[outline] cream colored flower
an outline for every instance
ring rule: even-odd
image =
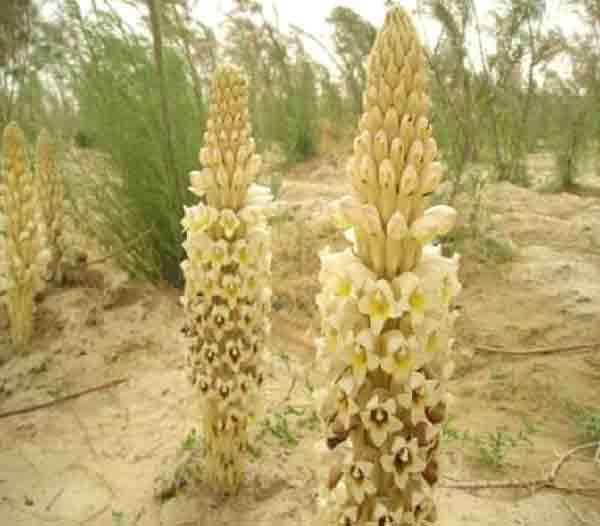
[[[247,205],[238,212],[240,218],[248,227],[252,227],[259,224],[264,223],[266,219],[266,215],[264,207],[255,205]]]
[[[435,406],[443,399],[444,391],[439,381],[435,380],[427,380],[423,374],[414,372],[410,378],[410,384],[412,403],[410,408],[412,421],[415,425],[420,421],[427,422],[426,410]]]
[[[238,327],[245,333],[255,328],[256,322],[256,306],[252,305],[239,305],[238,308],[239,318],[238,323]]]
[[[364,328],[368,327],[368,318],[360,313],[357,302],[353,299],[342,301],[333,296],[320,294],[316,298],[318,306],[320,310],[322,319],[341,333],[352,331],[359,331]]]
[[[232,380],[225,380],[219,376],[216,381],[215,386],[217,394],[217,400],[220,408],[222,412],[228,407],[231,401],[230,397],[234,390],[234,384]]]
[[[223,356],[223,363],[227,363],[233,372],[238,373],[245,359],[244,352],[244,347],[242,341],[238,339],[227,340],[225,347],[225,352]]]
[[[211,301],[213,297],[221,294],[221,288],[219,282],[219,274],[216,269],[203,273],[196,283],[197,283],[198,289],[202,294],[206,302]]]
[[[199,393],[207,399],[210,399],[216,396],[216,379],[209,375],[201,374],[202,375],[197,375],[196,379],[195,386]]]
[[[336,524],[340,526],[353,526],[359,524],[358,519],[358,506],[348,506],[340,509]]]
[[[410,229],[410,235],[418,241],[422,245],[429,243],[438,236],[447,234],[453,228],[456,221],[457,213],[453,208],[445,205],[438,205],[426,210],[423,216],[415,220]]]
[[[421,328],[417,333],[420,344],[421,355],[424,363],[437,362],[441,359],[445,358],[450,349],[450,332],[445,319],[440,320],[436,319],[427,318]]]
[[[202,197],[213,188],[215,187],[214,176],[212,170],[206,168],[201,171],[194,171],[190,172],[191,187],[190,185],[189,189],[191,192],[200,197]],[[206,151],[208,149],[202,149]]]
[[[346,461],[345,479],[348,491],[357,503],[360,504],[364,501],[366,497],[376,494],[376,487],[372,479],[374,464],[370,462],[358,460],[354,462],[351,456]]]
[[[246,240],[249,247],[252,247],[256,255],[256,259],[263,262],[271,253],[271,238],[268,229],[264,226],[257,226],[249,230]]]
[[[370,320],[370,326],[373,333],[377,335],[380,334],[386,321],[395,317],[398,311],[392,289],[386,280],[378,280],[377,282],[369,281],[366,284],[358,305],[360,312],[368,316]]]
[[[267,205],[273,201],[273,196],[269,188],[263,185],[255,184],[251,184],[248,189],[247,200],[247,206],[254,206],[261,205],[264,209],[265,205]]]
[[[425,289],[420,282],[412,292],[409,298],[409,311],[410,313],[412,326],[416,329],[423,323],[429,304]]]
[[[411,308],[411,303],[410,303],[413,292],[418,289],[420,285],[420,281],[418,276],[411,272],[404,272],[392,281],[392,287],[394,292],[394,296],[399,314],[409,311]]]
[[[204,232],[200,232],[198,233],[188,233],[186,240],[182,244],[192,265],[199,266],[210,261],[210,255],[213,243],[212,239]]]
[[[411,438],[408,442],[402,435],[395,438],[392,446],[390,455],[383,455],[380,459],[381,465],[386,472],[393,474],[395,485],[401,490],[405,489],[411,475],[422,472],[425,468],[426,463],[422,458],[419,450],[417,438]]]
[[[323,364],[323,369],[328,372],[331,376],[338,376],[347,366],[344,356],[343,351],[346,346],[351,346],[354,340],[354,336],[351,331],[340,334],[336,328],[326,325],[322,332],[324,336],[316,339],[315,343],[317,351],[316,356],[318,362]]]
[[[236,262],[239,266],[239,270],[241,273],[246,272],[249,267],[255,264],[256,260],[256,251],[249,245],[245,239],[239,239],[232,244],[232,260]]]
[[[204,232],[210,228],[217,220],[219,216],[218,212],[215,208],[201,204],[190,207],[184,207],[184,217],[181,222],[184,230],[190,233],[196,234]]]
[[[354,382],[357,387],[361,386],[364,382],[368,371],[376,369],[379,365],[378,356],[373,352],[375,347],[375,338],[367,336],[363,329],[350,344],[346,344],[342,351],[342,358],[345,363],[351,367]]]
[[[219,223],[223,229],[225,234],[226,238],[230,239],[234,237],[236,232],[240,225],[240,221],[236,214],[233,210],[229,209],[222,209],[220,212]]]
[[[219,341],[225,334],[234,328],[231,318],[231,309],[225,305],[216,305],[218,306],[213,306],[210,317],[210,323],[209,327],[212,329],[215,340]]]
[[[354,400],[355,393],[355,389],[353,389],[352,382],[348,377],[341,379],[338,384],[334,389],[335,405],[335,409],[337,413],[337,419],[343,425],[345,429],[349,429],[354,416],[359,414],[360,409]]]
[[[239,275],[235,274],[225,274],[222,279],[221,288],[221,297],[226,300],[230,308],[234,308],[237,304],[241,296],[241,279]]]
[[[221,366],[222,362],[219,355],[219,349],[217,343],[205,343],[202,347],[202,353],[204,360],[204,362],[209,370],[213,370],[217,369]]]
[[[228,428],[237,434],[246,428],[247,415],[239,408],[231,405],[227,407],[226,416],[228,423]]]
[[[253,300],[257,295],[259,288],[259,283],[266,281],[260,279],[260,275],[256,272],[247,272],[242,275],[241,296],[248,299]]]
[[[324,286],[325,290],[329,291],[335,296],[342,299],[346,299],[352,297],[358,297],[358,294],[366,280],[375,280],[375,274],[367,268],[358,257],[354,255],[351,249],[340,252],[332,253],[328,246],[318,254],[321,260],[321,270],[319,276],[319,280]]]
[[[220,240],[212,244],[209,256],[209,260],[212,265],[212,269],[219,269],[229,264],[230,262],[229,244],[224,240]]]
[[[366,523],[366,526],[402,526],[408,523],[406,521],[408,518],[402,507],[395,510],[388,508],[392,505],[389,501],[387,506],[380,500],[378,500],[372,514],[371,520]]]
[[[434,524],[434,518],[431,513],[435,513],[435,503],[432,489],[422,476],[417,479],[413,480],[409,483],[411,496],[411,507],[414,520],[413,524],[416,526],[430,526]]]
[[[410,375],[415,370],[420,366],[416,350],[417,348],[417,339],[413,336],[405,338],[401,331],[395,330],[384,333],[383,340],[386,350],[386,354],[381,363],[381,368],[392,377],[396,383],[403,383]]]
[[[379,395],[375,395],[368,402],[365,411],[361,412],[361,419],[374,445],[379,448],[383,445],[390,435],[399,431],[403,428],[402,422],[395,416],[396,410],[396,403],[394,399],[388,399],[382,402]]]

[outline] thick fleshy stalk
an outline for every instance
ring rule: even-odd
[[[22,131],[16,124],[12,123],[5,128],[3,139],[2,166],[2,174],[0,190],[0,207],[5,211],[4,248],[6,255],[7,277],[6,281],[7,291],[5,295],[9,319],[11,340],[17,348],[22,349],[31,339],[33,331],[34,297],[40,283],[40,249],[38,227],[36,219],[36,205],[34,179],[27,160],[25,139]]]
[[[64,200],[64,181],[56,166],[55,149],[47,129],[42,129],[38,138],[36,155],[37,183],[37,188],[43,227],[43,236],[45,247],[48,253],[47,274],[48,279],[57,282],[62,281],[62,273],[61,264],[64,251],[63,232]]]
[[[348,167],[354,193],[334,204],[335,223],[346,230],[347,237],[355,242],[353,248],[336,254],[327,249],[321,253],[321,291],[317,299],[322,319],[322,337],[318,339],[318,364],[324,364],[332,384],[323,390],[318,407],[327,428],[327,444],[331,450],[348,439],[351,446],[347,458],[335,464],[321,503],[321,525],[371,525],[434,524],[436,517],[434,490],[439,478],[438,457],[441,425],[445,417],[447,400],[446,387],[453,366],[450,357],[454,319],[451,302],[461,289],[457,278],[458,256],[445,259],[431,241],[453,228],[457,212],[446,206],[427,207],[428,196],[440,185],[441,167],[435,162],[437,149],[427,117],[428,105],[424,55],[412,23],[402,8],[391,9],[377,38],[368,63],[368,86],[364,98],[365,111],[359,122],[359,132]]]
[[[204,439],[205,464],[204,469],[209,482],[217,489],[231,493],[238,489],[244,474],[249,420],[256,418],[260,404],[259,390],[262,380],[260,361],[268,333],[271,298],[270,278],[271,240],[267,219],[271,197],[268,188],[253,184],[261,164],[251,134],[247,101],[247,81],[237,68],[228,65],[219,68],[212,79],[210,112],[200,160],[204,167],[203,171],[191,173],[191,190],[205,201],[187,209],[182,223],[187,234],[184,246],[188,257],[182,264],[186,283],[183,301],[188,320],[187,333],[190,340],[186,356],[188,376],[197,392]]]

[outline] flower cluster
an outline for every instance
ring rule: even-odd
[[[186,351],[186,366],[188,377],[198,394],[204,437],[207,477],[216,488],[235,492],[243,476],[248,422],[257,416],[260,406],[259,388],[261,384],[260,357],[268,334],[271,299],[270,279],[271,239],[267,221],[271,197],[268,189],[253,183],[259,163],[250,134],[246,104],[247,94],[246,82],[237,69],[225,65],[213,77],[211,110],[205,142],[200,157],[205,167],[204,171],[192,173],[190,190],[206,201],[186,209],[182,224],[187,237],[183,244],[188,258],[182,263],[186,286],[182,300],[187,316],[186,332],[189,340]]]
[[[33,330],[34,296],[40,285],[40,269],[43,263],[42,258],[44,254],[40,249],[39,236],[39,227],[36,217],[37,206],[34,180],[26,156],[26,145],[23,131],[13,122],[5,128],[3,140],[2,175],[0,182],[0,206],[4,211],[4,239],[2,249],[6,254],[6,299],[10,324],[11,340],[15,346],[21,347],[30,341]]]
[[[44,128],[38,137],[37,150],[37,184],[41,216],[41,223],[44,233],[43,237],[48,255],[47,273],[50,279],[60,282],[61,278],[61,262],[64,251],[63,229],[64,203],[64,183],[61,173],[57,170],[54,146],[51,141],[48,131]]]
[[[377,502],[390,513],[414,516],[419,503],[430,497],[437,478],[432,472],[437,466],[436,454],[446,403],[446,384],[452,369],[451,352],[451,335],[456,315],[448,307],[461,289],[457,278],[458,258],[444,258],[437,247],[426,245],[419,263],[412,271],[399,274],[392,282],[379,277],[349,250],[335,254],[326,250],[321,255],[323,289],[317,299],[322,319],[322,337],[318,339],[318,361],[335,383],[320,402],[319,410],[331,433],[348,433],[353,443],[353,452],[349,458],[341,485],[347,489],[345,504],[339,509],[340,514],[368,515],[378,525],[374,515]],[[384,498],[395,506],[391,511],[378,500]]]
[[[441,170],[435,161],[437,150],[426,115],[428,104],[423,53],[410,19],[401,8],[390,9],[370,56],[365,108],[348,168],[354,193],[333,204],[333,219],[353,243],[353,248],[335,254],[326,248],[321,254],[321,293],[316,297],[322,319],[321,336],[317,341],[318,357],[332,383],[319,399],[319,411],[331,436],[349,438],[352,446],[341,470],[343,474],[332,493],[324,499],[321,518],[324,525],[369,525],[432,524],[435,520],[434,488],[438,478],[438,457],[440,428],[446,413],[447,381],[452,371],[451,348],[455,315],[451,304],[461,288],[457,277],[458,257],[446,258],[431,241],[453,229],[457,212],[443,204],[427,209],[428,197],[440,184]]]

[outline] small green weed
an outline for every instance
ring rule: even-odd
[[[287,418],[287,414],[281,413],[274,413],[272,417],[266,417],[262,423],[263,429],[260,436],[262,436],[267,432],[269,432],[290,447],[294,447],[298,445],[299,441],[297,437],[290,428],[289,423]]]
[[[459,430],[455,425],[455,417],[450,415],[442,425],[442,438],[447,441],[461,440],[463,445],[470,444],[474,446],[479,454],[479,460],[483,463],[497,469],[502,467],[506,459],[506,455],[510,449],[526,443],[531,445],[532,443],[528,436],[540,430],[528,421],[524,420],[524,429],[515,434],[503,428],[499,428],[492,432],[487,432],[479,434],[471,434],[468,430],[464,431]]]
[[[116,511],[112,511],[112,517],[113,525],[116,526],[125,526],[125,514],[122,512]]]
[[[495,468],[500,468],[504,464],[508,450],[518,446],[523,442],[527,442],[528,444],[532,444],[528,438],[526,433],[522,431],[515,435],[504,429],[498,429],[494,432],[487,432],[481,435],[475,437],[474,442],[480,454],[480,461]]]
[[[589,439],[594,440],[600,439],[600,408],[594,409],[590,407],[580,406],[568,400],[565,404],[568,414],[578,433]]]
[[[256,448],[250,444],[247,444],[247,451],[250,453],[251,457],[251,461],[253,461],[259,458],[261,458],[260,457],[262,453],[260,449]]]
[[[194,449],[197,445],[199,438],[199,436],[197,431],[194,427],[188,434],[184,440],[182,444],[182,448],[187,450],[192,449]]]

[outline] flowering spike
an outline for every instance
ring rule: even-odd
[[[271,304],[270,275],[270,232],[266,221],[272,197],[267,187],[252,184],[260,167],[260,157],[254,153],[254,143],[250,136],[250,127],[247,107],[247,82],[237,68],[227,65],[218,69],[212,79],[210,112],[204,146],[198,155],[204,167],[203,171],[191,173],[191,191],[206,201],[186,209],[182,224],[186,234],[184,246],[188,258],[182,264],[186,283],[183,302],[187,317],[187,331],[189,339],[186,356],[187,374],[200,399],[199,407],[204,435],[206,472],[210,485],[227,492],[236,492],[244,474],[249,422],[257,416],[260,404],[259,389],[262,379],[260,360],[269,328],[268,318]]]
[[[36,161],[36,173],[38,181],[39,200],[44,236],[45,247],[48,252],[48,259],[47,272],[50,279],[60,282],[62,278],[61,260],[64,252],[63,231],[62,233],[64,210],[64,184],[62,175],[57,171],[54,146],[47,130],[43,129],[38,137]]]
[[[2,176],[0,180],[0,206],[5,214],[4,243],[0,238],[0,243],[5,245],[0,251],[6,253],[7,263],[7,290],[6,299],[10,324],[10,333],[13,344],[20,348],[31,340],[33,330],[34,296],[40,285],[40,258],[39,227],[36,216],[36,200],[34,179],[27,160],[25,139],[22,131],[15,123],[11,123],[4,130],[2,160]]]
[[[436,517],[434,490],[438,479],[440,427],[446,415],[446,384],[451,371],[450,342],[455,316],[450,312],[452,301],[461,289],[457,278],[458,258],[443,258],[438,248],[430,244],[435,237],[449,233],[457,219],[455,209],[441,205],[427,209],[427,198],[440,185],[441,169],[435,162],[437,149],[427,117],[426,73],[423,52],[412,23],[403,8],[390,9],[370,55],[364,114],[359,121],[360,133],[354,143],[354,154],[347,166],[354,194],[338,200],[336,221],[355,242],[353,250],[333,254],[328,248],[321,253],[320,292],[317,301],[322,318],[322,337],[318,339],[319,360],[334,383],[329,393],[323,396],[319,413],[327,424],[328,445],[332,447],[349,438],[352,450],[342,465],[333,465],[329,482],[330,495],[321,501],[320,523],[324,526],[343,524],[434,524]]]

